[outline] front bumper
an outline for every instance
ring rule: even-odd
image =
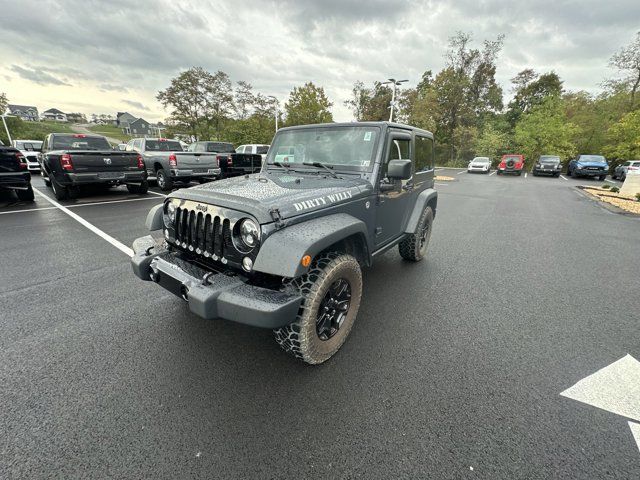
[[[91,173],[68,173],[64,174],[65,180],[67,180],[62,182],[63,185],[76,185],[102,183],[110,183],[114,182],[123,183],[140,183],[147,179],[147,173],[143,170],[138,170],[136,171],[105,172]]]
[[[608,172],[607,170],[594,170],[582,169],[576,168],[575,171],[576,174],[582,176],[605,176],[609,173]]]
[[[469,166],[467,169],[468,172],[485,172],[489,171],[489,167],[483,166]]]
[[[207,169],[171,169],[170,172],[172,179],[181,178],[188,178],[211,177],[216,177],[220,176],[221,172],[221,168],[211,168]]]
[[[521,174],[523,170],[522,169],[518,169],[512,168],[513,169],[504,168],[500,167],[499,169],[498,167],[498,171],[503,174]]]
[[[279,292],[248,284],[240,276],[233,276],[208,270],[185,258],[185,254],[178,252],[171,252],[160,246],[150,237],[145,237],[134,242],[134,255],[131,260],[134,274],[144,281],[153,281],[177,296],[181,297],[187,301],[191,311],[204,319],[220,318],[249,325],[266,328],[278,328],[288,324],[295,320],[302,298],[298,294]]]
[[[534,168],[531,172],[538,174],[549,174],[553,175],[561,173],[561,169],[550,169],[538,168]]]

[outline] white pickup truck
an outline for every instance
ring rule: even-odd
[[[268,154],[269,145],[261,144],[247,144],[245,145],[241,145],[236,148],[236,153],[240,153],[257,154],[261,155],[262,160],[266,159],[267,152]]]
[[[190,183],[193,179],[204,183],[220,176],[220,166],[215,154],[204,152],[185,152],[178,140],[159,138],[137,138],[129,141],[126,147],[126,151],[135,151],[141,154],[150,177],[156,177],[157,185],[164,191],[172,190],[174,183],[179,182]]]

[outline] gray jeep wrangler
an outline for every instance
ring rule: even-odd
[[[133,271],[140,279],[155,282],[187,301],[191,311],[206,319],[220,318],[274,330],[276,341],[285,351],[311,364],[321,364],[337,352],[352,328],[360,306],[362,291],[362,267],[369,266],[376,256],[395,246],[404,260],[418,261],[425,257],[436,212],[437,193],[434,189],[434,142],[432,133],[409,126],[385,122],[308,125],[281,129],[277,132],[260,173],[222,180],[173,192],[149,213],[146,224],[151,231],[162,230],[163,237],[156,240],[149,235],[134,241]]]

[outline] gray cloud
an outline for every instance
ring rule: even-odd
[[[227,72],[233,80],[248,80],[258,90],[284,100],[292,87],[310,80],[324,86],[333,103],[336,119],[348,119],[350,114],[342,105],[356,79],[369,83],[395,75],[409,78],[415,85],[424,70],[442,69],[448,38],[458,30],[473,32],[477,43],[506,33],[504,48],[498,62],[497,78],[508,93],[510,78],[527,66],[541,72],[554,69],[565,81],[565,89],[597,91],[603,79],[616,73],[606,67],[609,56],[633,38],[640,18],[640,1],[620,0],[614,5],[588,0],[580,4],[552,1],[449,0],[444,2],[409,0],[325,0],[263,0],[206,2],[162,0],[114,0],[107,9],[100,0],[23,0],[3,6],[3,33],[14,40],[0,44],[0,58],[10,59],[8,70],[41,85],[90,84],[106,93],[123,94],[161,117],[163,111],[152,99],[180,70],[195,66]],[[22,27],[28,21],[30,35],[24,37]],[[30,65],[16,64],[20,58],[29,58]],[[134,99],[131,92],[144,93],[145,98]]]
[[[10,70],[16,73],[21,77],[32,82],[42,85],[59,85],[70,86],[70,84],[63,80],[54,76],[41,68],[24,67],[14,64],[10,66]]]
[[[128,105],[137,109],[146,111],[150,111],[150,109],[146,106],[140,102],[131,100],[123,99],[122,98],[122,102]]]

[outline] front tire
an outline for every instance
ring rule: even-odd
[[[289,281],[285,285],[285,289],[297,292],[303,297],[296,319],[292,323],[274,331],[276,341],[284,351],[309,364],[319,364],[324,362],[336,353],[345,341],[355,321],[359,309],[362,292],[362,276],[360,266],[355,258],[346,254],[331,253],[319,256],[312,264],[307,274]]]
[[[127,184],[127,188],[130,193],[139,194],[147,194],[148,190],[148,183],[145,179],[141,184]]]
[[[159,168],[156,173],[157,184],[159,188],[163,191],[171,191],[173,187],[173,182],[171,179],[162,168]]]
[[[54,177],[50,177],[52,189],[55,196],[57,200],[64,200],[68,199],[70,195],[69,192],[69,188],[61,185],[56,181]]]
[[[427,206],[423,211],[415,231],[399,243],[399,253],[404,260],[417,262],[423,259],[426,255],[431,234],[434,215],[431,207]]]

